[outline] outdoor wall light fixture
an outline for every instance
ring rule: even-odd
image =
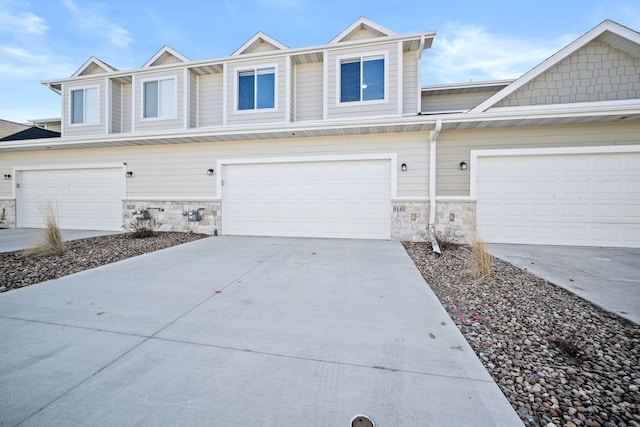
[[[131,171],[127,171],[126,173],[126,177],[129,178],[131,178],[133,176],[133,172]]]
[[[404,163],[401,165],[401,169],[403,172],[407,171],[408,168],[406,163]]]
[[[211,176],[212,175],[214,174],[214,170],[215,169],[211,168],[207,170],[207,175]]]
[[[11,174],[4,174],[3,177],[3,179],[8,180],[12,179],[11,178]]]
[[[466,170],[468,169],[468,165],[467,163],[463,161],[462,163],[461,161],[459,165],[461,170]]]

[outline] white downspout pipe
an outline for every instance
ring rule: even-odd
[[[433,250],[439,254],[440,254],[440,249],[436,238],[435,231],[436,207],[436,146],[437,140],[442,128],[442,123],[441,119],[437,119],[434,130],[430,131],[429,163],[429,199],[430,203],[429,218],[429,234],[431,239]]]

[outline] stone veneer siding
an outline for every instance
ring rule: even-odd
[[[132,212],[146,209],[149,210],[150,216],[158,222],[157,231],[165,231],[191,232],[212,235],[216,229],[219,234],[221,231],[221,208],[220,201],[182,201],[178,200],[166,201],[155,201],[149,200],[135,201],[125,200],[123,203],[123,216],[124,228],[128,229],[130,222],[138,216]],[[182,213],[188,210],[196,210],[200,209],[201,221],[188,221],[187,217]]]
[[[0,224],[0,228],[16,228],[16,204],[14,199],[0,199],[0,214],[4,208],[5,214],[5,218],[6,222]]]
[[[636,99],[640,97],[640,60],[599,40],[595,39],[519,89],[497,104],[496,107],[522,106],[535,105]]]
[[[468,200],[458,201],[436,201],[436,212],[435,227],[437,235],[457,243],[470,243],[476,232],[476,202]],[[426,201],[414,201],[396,200],[392,203],[391,222],[391,239],[405,241],[430,241],[428,234],[430,202]]]

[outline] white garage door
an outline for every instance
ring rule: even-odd
[[[640,247],[640,153],[615,153],[611,154],[577,154],[522,156],[479,157],[477,173],[477,220],[478,230],[485,241],[492,242],[624,247]]]
[[[223,233],[229,235],[250,235],[384,239],[390,239],[390,160],[366,160],[360,161],[343,161],[243,164],[224,166],[222,207]]]
[[[122,201],[125,191],[124,173],[122,168],[93,168],[89,169],[35,170],[22,171],[18,180],[20,187],[16,190],[17,206],[17,227],[45,227],[45,211],[49,205],[56,211],[60,228],[73,229],[106,230],[121,230],[122,222]]]

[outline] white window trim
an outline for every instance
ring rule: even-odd
[[[95,126],[100,124],[101,114],[101,95],[100,84],[93,84],[89,85],[68,87],[68,103],[69,113],[67,126],[72,127]],[[98,108],[97,120],[96,122],[92,122],[72,123],[73,112],[72,91],[83,90],[83,98],[84,96],[84,90],[93,88],[97,89],[97,110]],[[83,120],[84,118],[84,111],[83,113]]]
[[[234,114],[250,114],[270,112],[278,112],[279,84],[279,72],[277,63],[271,64],[260,64],[248,66],[238,66],[233,68],[234,82],[234,104],[233,108]],[[260,109],[256,108],[243,110],[238,110],[239,95],[238,78],[240,72],[249,71],[253,71],[257,73],[257,69],[263,69],[266,68],[274,68],[274,108],[264,108]],[[254,97],[257,90],[257,84],[254,88]]]
[[[140,103],[140,113],[141,121],[145,122],[149,121],[168,120],[173,120],[178,119],[178,75],[162,75],[164,76],[146,77],[138,80],[139,82],[141,92]],[[173,80],[174,82],[173,86],[174,96],[174,114],[170,116],[166,116],[150,117],[146,118],[144,117],[145,83],[152,81],[161,81],[163,80]]]
[[[383,51],[375,51],[358,54],[345,54],[336,56],[336,63],[335,67],[336,73],[336,85],[335,89],[336,97],[336,106],[341,107],[346,107],[358,105],[367,105],[387,103],[389,102],[389,53],[388,49]],[[384,56],[384,98],[377,100],[364,100],[345,102],[341,102],[341,62],[348,59],[359,59],[362,66],[364,59],[377,56]]]

